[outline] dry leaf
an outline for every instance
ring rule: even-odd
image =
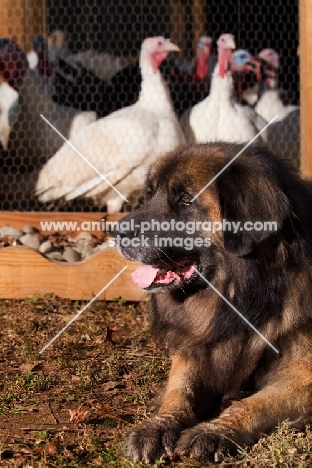
[[[32,452],[30,449],[23,447],[22,446],[19,450],[20,453],[25,455],[29,455],[33,453]]]
[[[119,387],[120,383],[119,381],[110,381],[106,383],[105,383],[103,387],[103,392],[105,393],[111,390],[114,390],[118,385]]]
[[[92,405],[92,408],[97,415],[106,418],[110,419],[115,420],[118,422],[118,427],[119,429],[122,423],[122,419],[116,415],[111,411],[113,411],[108,404],[104,403],[97,403],[96,405]]]
[[[292,449],[288,449],[288,453],[292,455],[293,454],[296,452],[297,452],[297,448],[290,448]]]
[[[35,454],[39,454],[44,453],[45,449],[45,447],[37,447],[33,449],[33,453]]]
[[[48,455],[53,456],[57,455],[59,453],[60,449],[60,439],[58,436],[56,437],[50,441],[45,450]]]
[[[103,459],[100,457],[97,458],[92,460],[92,466],[95,467],[102,467],[103,465]]]
[[[37,361],[33,363],[30,363],[24,364],[20,366],[20,370],[23,372],[34,371],[38,371],[42,366],[42,361]]]
[[[73,411],[69,409],[70,416],[70,420],[69,422],[75,423],[86,420],[87,417],[89,413],[89,411],[83,411],[82,409],[82,405],[80,405],[77,410],[73,410]]]
[[[37,439],[35,439],[34,444],[39,446],[40,445],[42,444],[43,440],[39,438]]]

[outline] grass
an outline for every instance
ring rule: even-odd
[[[0,467],[11,468],[52,468],[59,467],[142,468],[144,463],[133,463],[126,457],[123,440],[132,425],[154,414],[159,402],[159,395],[168,375],[169,360],[151,339],[148,329],[148,312],[146,304],[130,304],[118,297],[112,302],[96,302],[54,343],[40,356],[39,351],[76,313],[85,304],[81,301],[65,301],[48,294],[41,298],[36,297],[23,301],[0,301],[0,349]],[[304,432],[289,430],[285,424],[269,436],[265,436],[251,449],[243,449],[233,458],[226,458],[217,466],[224,467],[274,467],[279,468],[312,466],[312,434],[308,429]],[[150,467],[187,468],[205,468],[201,464],[190,461],[177,461],[160,460]]]

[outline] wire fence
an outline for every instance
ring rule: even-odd
[[[233,34],[237,48],[247,50],[257,61],[259,68],[245,67],[232,70],[234,86],[231,99],[253,113],[250,119],[256,125],[254,115],[262,117],[264,125],[276,108],[280,108],[280,118],[266,135],[264,143],[295,167],[300,165],[298,18],[298,3],[291,0],[252,0],[248,2],[226,0],[151,0],[147,1],[97,0],[48,0],[36,24],[37,12],[26,7],[9,14],[17,16],[10,27],[11,34],[0,40],[0,73],[2,80],[0,87],[0,210],[83,211],[129,211],[143,201],[142,189],[147,163],[161,151],[153,141],[156,126],[164,123],[146,115],[144,126],[147,136],[142,134],[131,115],[103,124],[106,130],[102,132],[99,120],[137,102],[140,96],[142,77],[139,60],[143,39],[163,35],[179,46],[180,52],[170,52],[160,65],[160,71],[169,90],[176,122],[182,124],[189,109],[213,92],[211,85],[214,68],[218,62],[218,37],[225,33]],[[126,195],[128,202],[114,204],[112,192],[103,179],[86,164],[74,150],[66,151],[64,139],[41,118],[41,113],[64,137],[87,152],[86,156],[101,173]],[[199,39],[207,35],[211,42],[204,72],[196,71]],[[150,108],[157,109],[160,104],[159,91],[150,84]],[[260,55],[264,49],[275,49],[279,61],[270,63]],[[23,43],[23,36],[14,24],[26,24],[27,37],[32,39],[32,44]],[[231,134],[233,123],[230,114],[222,126]],[[168,140],[168,150],[184,140],[180,136],[177,140]],[[5,19],[9,15],[0,4],[0,15]],[[203,112],[202,125],[208,128],[208,139],[210,120],[205,120]],[[89,127],[98,129],[93,133],[85,130]],[[14,49],[10,41],[19,48]],[[167,149],[163,143],[161,150]]]

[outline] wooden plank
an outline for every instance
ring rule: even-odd
[[[10,0],[1,0],[0,5],[0,15],[1,19],[0,24],[0,37],[9,37],[9,30],[8,30],[10,26],[9,15],[9,8]]]
[[[56,231],[63,234],[68,233],[75,235],[82,231],[87,231],[96,235],[102,232],[102,230],[99,231],[99,227],[103,226],[104,228],[117,221],[125,215],[121,214],[115,214],[107,215],[105,212],[101,213],[91,213],[57,212],[8,212],[2,211],[0,214],[0,226],[9,225],[22,230],[25,225],[29,225],[42,231],[42,223],[52,223],[50,222],[64,223],[62,228],[60,224],[58,229],[47,226],[44,232],[48,234],[52,233]],[[76,223],[77,228],[73,229],[69,228],[65,223]],[[102,219],[106,221],[106,223],[102,222]]]
[[[300,89],[301,111],[301,120],[300,124],[301,128],[301,170],[304,176],[312,178],[312,117],[311,113],[312,105],[312,82],[311,78],[312,70],[312,56],[311,52],[312,48],[312,0],[299,0],[299,29],[300,45],[299,49],[300,59]]]
[[[89,258],[73,264],[62,263],[51,260],[38,253],[24,247],[19,246],[0,249],[0,298],[20,299],[53,292],[60,297],[78,300],[91,299],[127,264],[127,270],[101,295],[99,299],[111,300],[115,297],[120,296],[129,301],[137,301],[144,300],[144,295],[132,282],[131,273],[137,268],[137,264],[124,260],[115,249],[96,253]],[[97,228],[106,227],[111,223],[117,222],[124,214],[118,214],[108,215],[104,213],[80,213],[10,212],[0,212],[0,226],[9,225],[21,229],[26,225],[32,226],[41,229],[41,222],[77,223],[77,228],[84,225],[85,229],[73,230],[63,225],[63,229],[57,229],[57,232],[71,234],[74,238],[80,231],[87,231],[97,235],[103,231]],[[46,234],[56,232],[52,228],[45,230]],[[102,219],[106,220],[106,224],[102,224]],[[96,221],[96,225],[91,224]]]
[[[170,0],[170,37],[171,41],[180,46],[183,56],[185,52],[185,7],[182,0]]]
[[[32,49],[32,44],[34,36],[39,35],[45,34],[45,36],[47,32],[46,25],[46,0],[24,0],[23,30],[24,37],[23,38],[23,44],[24,50],[28,51]]]
[[[72,264],[66,264],[50,260],[38,253],[21,246],[4,248],[0,252],[0,298],[11,299],[22,299],[36,295],[41,296],[48,293],[53,293],[60,297],[78,300],[91,300],[126,264],[127,268],[102,294],[99,299],[111,300],[118,296],[130,301],[138,301],[146,299],[141,291],[132,283],[131,274],[139,265],[124,259],[113,249],[97,253],[88,259]]]
[[[19,46],[25,50],[25,41],[24,28],[25,20],[28,20],[24,16],[25,12],[24,7],[24,0],[11,0],[8,4],[8,14],[9,18],[8,29],[8,37],[16,42]]]
[[[187,44],[186,37],[186,2],[183,0],[170,0],[170,37],[172,41],[180,46],[182,50],[182,54],[187,56],[186,49]],[[207,34],[206,29],[206,5],[205,0],[192,0],[191,9],[193,29],[192,46],[193,44],[193,56],[195,56],[197,49],[197,44],[200,36]]]
[[[193,45],[194,55],[196,54],[197,46],[200,37],[207,34],[206,29],[205,31],[206,25],[205,2],[205,0],[192,0],[193,2]]]
[[[15,41],[21,48],[27,52],[32,48],[32,42],[35,35],[46,33],[46,0],[1,0],[0,5],[1,22],[0,23],[0,37],[6,37]]]

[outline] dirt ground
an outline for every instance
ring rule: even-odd
[[[143,463],[132,463],[126,456],[124,442],[125,435],[133,425],[155,413],[169,369],[169,360],[162,349],[158,348],[149,335],[148,303],[130,304],[119,298],[111,302],[95,301],[43,354],[38,353],[68,322],[84,306],[84,302],[62,300],[50,294],[42,298],[35,297],[22,301],[0,300],[0,467],[16,468],[93,467],[140,468]],[[312,466],[312,434],[307,426],[303,432],[289,431],[284,423],[273,435],[264,437],[250,450],[242,448],[235,458],[226,458],[217,466],[264,467],[303,467]],[[191,461],[164,459],[154,463],[151,467],[204,467]]]

